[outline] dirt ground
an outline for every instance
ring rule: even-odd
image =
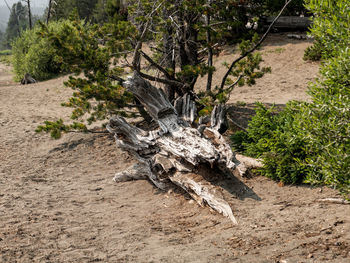
[[[263,177],[243,178],[233,178],[219,183],[225,188],[224,195],[239,222],[239,226],[233,226],[229,220],[207,208],[201,208],[186,196],[176,191],[166,193],[158,191],[147,181],[136,181],[116,184],[112,180],[114,173],[125,168],[133,163],[133,159],[116,147],[111,136],[100,134],[87,134],[71,133],[58,140],[52,140],[47,134],[35,134],[34,129],[45,120],[69,117],[70,109],[60,107],[60,103],[70,96],[71,91],[62,87],[63,77],[27,86],[21,86],[11,81],[11,69],[1,64],[0,69],[0,262],[278,262],[282,263],[303,262],[350,262],[350,205],[319,203],[318,198],[338,196],[336,191],[325,187],[283,186]],[[307,99],[305,84],[316,76],[319,64],[302,61],[303,50],[311,43],[304,41],[287,39],[285,35],[273,34],[262,49],[266,64],[272,66],[272,73],[259,80],[256,86],[236,88],[231,102],[246,102],[248,106],[256,100],[284,105],[289,99]],[[230,50],[226,50],[216,61],[217,64],[230,59]]]

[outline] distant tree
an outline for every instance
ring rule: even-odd
[[[4,49],[4,44],[5,36],[4,32],[0,31],[0,50]]]
[[[98,0],[95,10],[94,15],[94,21],[101,24],[106,22],[115,23],[120,20],[126,20],[127,18],[127,7],[124,5],[122,0]]]
[[[22,1],[26,2],[27,6],[28,15],[29,29],[32,29],[33,23],[32,25],[32,20],[31,5],[30,0],[24,0]]]
[[[76,8],[75,1],[61,0],[57,0],[56,3],[54,10],[54,13],[52,14],[52,18],[56,19],[55,20],[67,18],[74,8]]]
[[[80,18],[90,20],[92,17],[95,10],[96,4],[97,4],[97,0],[77,0],[76,3],[78,11]]]
[[[52,0],[49,0],[49,4],[48,5],[47,10],[45,10],[44,17],[46,17],[46,24],[48,24],[50,19],[53,8],[54,3],[53,2]]]
[[[7,26],[6,33],[6,47],[10,47],[12,40],[13,40],[20,35],[21,31],[25,30],[28,26],[28,18],[27,14],[28,14],[26,6],[23,6],[21,2],[20,2],[13,4]]]
[[[57,0],[54,9],[55,13],[49,15],[52,16],[57,20],[58,19],[67,19],[71,13],[73,9],[77,9],[80,19],[85,19],[90,20],[92,17],[94,13],[96,4],[98,0]]]

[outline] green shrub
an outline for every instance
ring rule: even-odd
[[[350,22],[349,9],[350,5],[349,1],[317,0],[306,0],[305,3],[306,8],[310,10],[314,14],[311,29],[310,27],[311,34],[316,40],[313,46],[306,49],[304,58],[310,58],[311,60],[319,58],[327,59],[335,56],[338,50],[349,47],[350,38],[349,35]]]
[[[324,48],[320,42],[319,41],[315,41],[312,46],[307,47],[304,53],[303,59],[306,61],[319,61],[322,59],[322,55]]]
[[[24,31],[21,36],[15,40],[12,46],[13,56],[13,65],[15,74],[15,78],[18,82],[26,73],[28,73],[38,80],[45,80],[57,76],[62,70],[62,62],[59,55],[59,50],[53,47],[52,43],[48,39],[41,36],[41,26],[39,24],[31,30]],[[72,22],[68,20],[61,20],[63,21],[51,22],[48,26],[49,30],[58,35],[72,34],[73,35],[79,33],[72,31],[68,32],[64,29],[69,26],[72,28]]]
[[[317,171],[319,173],[309,173],[306,181],[311,183],[320,182],[335,186],[345,192],[350,192],[350,66],[350,50],[346,48],[340,51],[338,56],[328,60],[321,71],[323,79],[314,84],[310,88],[310,93],[313,98],[313,102],[305,113],[304,124],[306,129],[310,147],[318,151],[318,155],[308,160],[308,164],[313,171]]]
[[[277,115],[273,108],[268,109],[259,104],[256,113],[250,123],[246,134],[239,133],[232,136],[234,147],[248,155],[263,158],[264,167],[260,170],[262,174],[271,178],[288,183],[296,183],[325,184],[339,189],[346,197],[350,199],[350,66],[350,49],[343,44],[349,42],[350,36],[341,35],[347,39],[338,40],[339,46],[334,45],[331,56],[325,60],[320,72],[322,77],[314,83],[309,86],[309,92],[313,101],[309,103],[289,102],[284,110]]]
[[[322,77],[309,87],[309,92],[312,98],[312,103],[289,102],[282,112],[276,115],[272,109],[267,109],[261,105],[258,105],[257,113],[250,123],[246,134],[239,133],[231,137],[236,148],[251,156],[263,158],[264,166],[261,170],[262,174],[277,180],[289,183],[297,183],[301,182],[315,184],[325,184],[339,189],[346,197],[350,199],[350,66],[350,37],[348,33],[350,29],[350,2],[346,1],[316,0],[307,0],[307,6],[315,15],[312,32],[320,46],[309,52],[314,52],[320,48],[324,62],[320,72]]]
[[[296,102],[290,102],[282,112],[278,113],[274,107],[268,108],[260,103],[257,103],[256,114],[250,122],[248,127],[247,132],[239,132],[232,135],[231,138],[235,150],[240,151],[250,156],[263,159],[264,166],[260,171],[263,175],[285,183],[302,183],[306,177],[306,168],[304,163],[306,155],[305,145],[306,141],[298,131],[298,127],[296,127],[297,121],[299,117],[297,113],[304,104]]]

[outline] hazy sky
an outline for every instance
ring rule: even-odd
[[[31,0],[31,5],[34,7],[46,7],[48,4],[48,0]],[[19,1],[20,0],[6,0],[9,5],[11,6],[15,3]],[[5,5],[5,1],[4,0],[0,0],[0,5]]]

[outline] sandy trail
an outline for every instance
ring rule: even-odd
[[[205,208],[199,207],[179,192],[164,193],[157,190],[147,180],[116,184],[112,180],[113,174],[133,163],[132,158],[115,147],[113,140],[109,135],[85,134],[68,134],[57,140],[53,140],[47,135],[34,133],[35,128],[45,120],[68,119],[70,110],[59,106],[72,92],[62,87],[63,77],[33,85],[21,86],[13,83],[8,67],[0,65],[0,262],[284,262],[350,262],[350,206],[315,202],[318,198],[338,196],[336,192],[327,188],[314,188],[303,186],[281,186],[270,180],[262,177],[231,179],[220,183],[226,190],[224,194],[239,222],[234,228],[229,220]],[[258,99],[258,89],[268,85],[261,99],[265,102],[285,104],[287,98],[305,98],[306,81],[315,77],[318,66],[300,61],[301,50],[309,44],[281,38],[281,45],[285,48],[284,55],[278,51],[270,52],[265,60],[278,62],[288,54],[292,66],[273,69],[277,76],[273,77],[273,73],[261,80],[252,88],[237,91],[235,100],[250,103]],[[266,45],[265,50],[276,50],[275,46]]]

